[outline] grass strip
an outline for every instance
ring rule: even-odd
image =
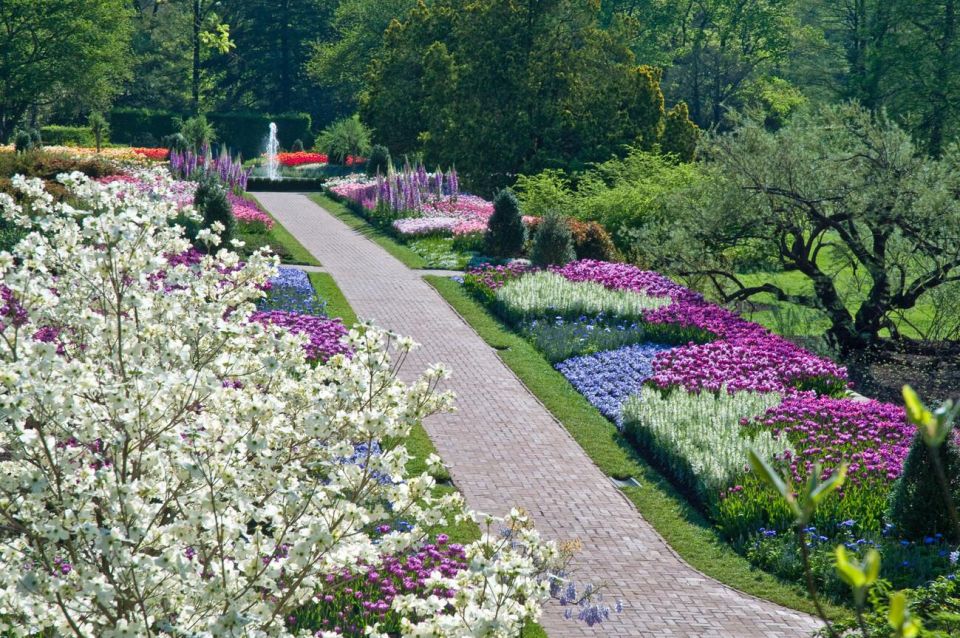
[[[445,277],[428,276],[424,278],[498,354],[505,363],[564,426],[601,470],[609,476],[620,479],[632,477],[641,482],[641,487],[624,488],[624,492],[640,513],[685,561],[703,573],[733,588],[802,612],[813,614],[815,610],[804,589],[797,584],[786,582],[753,566],[721,537],[706,518],[687,501],[667,479],[641,457],[609,421],[605,418],[528,342],[514,333],[467,293],[461,285]],[[824,604],[826,613],[833,619],[850,617],[850,610],[840,606]]]
[[[357,316],[330,273],[316,272],[308,272],[308,277],[319,297],[324,301],[327,315],[333,318],[341,318],[345,326],[349,327],[358,322]]]
[[[267,232],[267,236],[272,243],[276,243],[285,248],[290,257],[282,263],[294,265],[322,266],[320,262],[272,215],[252,194],[244,193],[246,198],[256,203],[262,211],[269,215],[274,222],[274,227]]]
[[[414,269],[422,269],[428,267],[426,260],[410,248],[396,241],[393,237],[371,225],[368,221],[351,211],[344,205],[322,194],[310,194],[310,199],[353,229],[382,248],[409,268]]]
[[[327,273],[309,273],[309,277],[316,291],[327,303],[328,316],[342,319],[346,325],[351,325],[358,320],[354,311],[331,275]],[[423,473],[427,469],[426,458],[438,452],[422,424],[417,423],[412,429],[405,443],[408,451],[412,457],[407,466],[408,472],[413,475]],[[467,520],[458,523],[452,522],[445,526],[432,530],[432,534],[446,533],[453,543],[467,544],[479,539],[482,531],[475,522]],[[451,476],[444,470],[432,474],[439,483],[446,483],[437,486],[436,490],[440,494],[455,492],[456,488],[449,483]],[[530,624],[524,627],[520,638],[548,638],[546,633],[538,624]]]

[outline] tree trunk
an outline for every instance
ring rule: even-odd
[[[201,44],[200,39],[202,14],[201,9],[201,0],[193,0],[193,37],[192,41],[193,47],[192,86],[192,92],[193,108],[194,114],[199,114],[200,108],[200,60]]]

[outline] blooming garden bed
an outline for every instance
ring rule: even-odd
[[[186,188],[160,172],[95,182],[76,174],[62,178],[72,197],[68,206],[46,197],[41,181],[13,178],[23,203],[0,197],[2,215],[34,229],[0,266],[0,379],[5,482],[0,487],[6,525],[0,579],[4,623],[40,635],[69,633],[82,626],[89,635],[222,634],[242,625],[242,632],[284,637],[327,630],[343,635],[469,635],[489,621],[511,636],[536,617],[556,578],[559,554],[516,514],[488,525],[480,539],[459,546],[430,531],[439,523],[468,517],[458,494],[436,492],[432,476],[409,472],[404,444],[414,425],[433,411],[448,409],[450,397],[434,391],[445,371],[435,366],[413,385],[399,383],[393,354],[402,360],[414,344],[365,324],[318,345],[311,330],[325,308],[301,273],[275,270],[276,258],[257,251],[244,261],[229,250],[201,252],[184,239],[179,217],[191,214]],[[273,317],[296,317],[303,330]]]
[[[749,471],[746,452],[752,447],[797,481],[804,481],[817,462],[825,473],[848,461],[850,480],[838,498],[821,509],[808,532],[822,554],[816,574],[828,591],[840,597],[847,591],[832,572],[832,540],[838,539],[859,552],[873,546],[899,558],[909,549],[907,560],[884,562],[885,576],[898,585],[917,585],[952,571],[947,544],[942,537],[911,539],[899,534],[886,515],[887,500],[916,432],[899,406],[851,397],[845,368],[812,354],[655,273],[622,264],[581,260],[542,274],[523,268],[483,267],[464,276],[465,288],[541,351],[584,397],[619,427],[635,448],[661,470],[713,523],[734,546],[756,564],[794,579],[799,558],[790,551],[792,515]]]

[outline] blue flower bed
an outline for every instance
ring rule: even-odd
[[[318,316],[325,316],[325,302],[317,296],[306,272],[294,267],[280,266],[278,276],[270,280],[270,286],[267,296],[259,301],[258,309],[262,311],[281,311]]]
[[[652,361],[657,354],[671,348],[669,346],[648,343],[626,346],[618,349],[587,355],[574,357],[554,365],[582,395],[605,416],[621,427],[621,405],[631,396],[637,393],[645,380],[652,376]]]

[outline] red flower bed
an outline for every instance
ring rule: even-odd
[[[148,159],[156,161],[165,161],[169,154],[169,150],[165,148],[132,148],[132,151],[136,154],[147,158]]]
[[[292,152],[278,153],[277,158],[281,165],[290,167],[308,164],[324,164],[328,162],[328,155],[321,153],[316,153],[300,151],[298,152]]]

